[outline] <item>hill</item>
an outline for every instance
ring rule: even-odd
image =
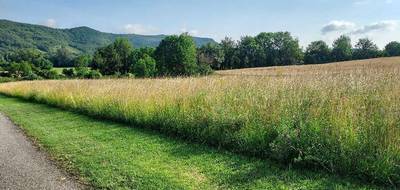
[[[162,39],[166,37],[166,35],[148,35],[126,34],[114,34],[101,32],[88,27],[79,27],[68,29],[57,29],[39,25],[20,23],[7,20],[0,20],[0,53],[19,48],[35,48],[47,52],[51,52],[63,46],[78,54],[83,53],[91,54],[97,48],[113,42],[117,38],[126,38],[136,47],[156,47]],[[207,38],[193,37],[197,47],[210,42],[215,42],[212,38]]]

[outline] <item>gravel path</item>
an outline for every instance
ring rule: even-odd
[[[38,189],[55,189],[59,190],[66,189],[70,190],[77,189],[82,189],[82,186],[70,178],[63,172],[58,169],[46,156],[45,154],[37,150],[32,144],[24,135],[21,130],[6,117],[0,113],[0,190],[7,189],[13,190]]]

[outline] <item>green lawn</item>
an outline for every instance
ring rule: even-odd
[[[378,189],[378,187],[364,184],[353,179],[344,178],[323,173],[307,171],[300,169],[290,169],[264,160],[246,157],[202,145],[186,143],[180,140],[174,139],[160,135],[155,132],[130,127],[126,125],[110,122],[100,121],[74,113],[38,104],[25,102],[17,99],[0,96],[0,111],[9,116],[13,121],[24,129],[28,135],[36,139],[39,145],[49,152],[51,156],[70,172],[78,175],[81,180],[92,185],[96,188],[125,189],[272,189]]]

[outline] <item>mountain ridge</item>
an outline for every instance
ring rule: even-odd
[[[0,18],[0,54],[9,51],[21,48],[36,48],[45,52],[53,52],[62,47],[69,49],[76,54],[91,54],[98,48],[112,43],[117,38],[127,38],[133,45],[133,46],[138,48],[143,47],[157,47],[161,40],[168,36],[163,34],[155,35],[125,34],[119,34],[103,32],[86,26],[82,26],[71,28],[53,28],[41,25],[17,22]],[[216,43],[212,38],[198,37],[193,37],[197,47],[208,43]]]

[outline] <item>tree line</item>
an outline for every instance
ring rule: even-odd
[[[304,50],[300,47],[298,39],[294,38],[289,32],[264,32],[254,36],[243,36],[238,42],[227,37],[219,43],[209,43],[198,48],[189,34],[174,35],[164,38],[156,48],[134,48],[128,40],[121,38],[106,46],[98,48],[93,55],[76,55],[67,48],[62,47],[53,53],[48,54],[36,49],[22,49],[0,55],[0,76],[31,80],[37,79],[78,78],[99,78],[103,76],[128,77],[188,76],[195,75],[206,75],[215,70],[289,65],[304,64],[314,64],[372,58],[388,56],[400,56],[400,43],[395,41],[388,43],[382,51],[370,40],[366,38],[359,39],[353,48],[350,37],[344,35],[335,40],[330,48],[324,41],[313,41]],[[70,67],[63,70],[61,74],[54,71],[53,67]]]
[[[261,33],[254,37],[250,36],[242,37],[239,41],[235,41],[230,38],[226,38],[217,44],[209,44],[199,48],[199,58],[210,65],[214,69],[218,70],[223,69],[232,69],[258,67],[279,66],[301,64],[316,64],[343,61],[383,57],[396,56],[400,56],[400,43],[395,41],[391,42],[385,46],[384,50],[380,50],[370,39],[365,38],[359,39],[353,48],[350,37],[344,35],[340,37],[333,42],[332,47],[329,47],[327,43],[323,41],[315,41],[310,43],[304,51],[300,46],[299,42],[296,38],[292,37],[290,33],[286,32],[277,32],[275,33]]]

